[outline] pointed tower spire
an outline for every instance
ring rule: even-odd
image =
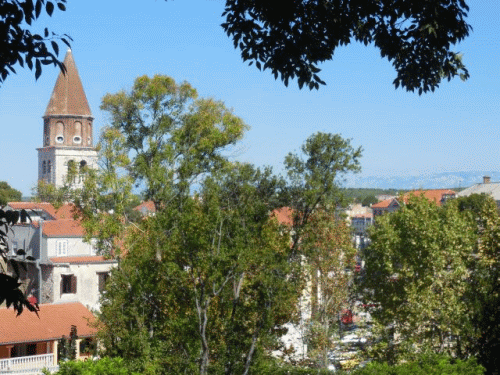
[[[70,48],[68,50],[64,60],[64,64],[67,70],[66,73],[60,72],[58,77],[45,113],[44,117],[56,115],[67,115],[86,116],[91,117],[92,115],[73,57]]]
[[[59,187],[64,186],[67,182],[68,171],[77,170],[82,173],[85,168],[94,168],[97,164],[97,152],[93,147],[93,118],[71,51],[67,51],[64,62],[66,69],[66,74],[60,73],[58,77],[45,113],[43,117],[44,121],[43,134],[43,147],[38,149],[39,170],[38,179]],[[82,175],[78,175],[78,184],[82,184]]]

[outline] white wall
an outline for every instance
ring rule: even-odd
[[[53,271],[53,280],[54,284],[53,291],[53,302],[72,302],[79,301],[91,310],[99,310],[100,306],[99,301],[99,296],[98,273],[105,272],[109,272],[112,268],[116,266],[116,262],[104,262],[102,263],[70,264],[55,264]],[[61,287],[60,289],[62,275],[75,275],[77,279],[77,294],[70,293],[66,294],[61,294]]]
[[[47,255],[49,258],[54,257],[58,257],[57,252],[57,242],[62,240],[66,240],[68,242],[67,247],[67,257],[78,256],[87,256],[94,255],[92,252],[92,245],[84,242],[82,237],[66,237],[62,238],[56,237],[51,237],[46,239],[46,243]]]

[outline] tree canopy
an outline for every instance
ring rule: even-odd
[[[465,81],[469,76],[460,54],[451,50],[452,46],[467,37],[471,28],[466,19],[469,8],[464,0],[402,1],[387,0],[377,1],[356,0],[340,1],[316,1],[298,0],[285,2],[260,0],[227,0],[224,13],[225,21],[222,25],[228,36],[233,39],[234,47],[240,49],[243,60],[255,64],[258,69],[269,69],[276,79],[280,77],[286,86],[295,77],[301,89],[304,85],[313,90],[326,83],[319,76],[319,64],[332,59],[337,48],[356,41],[366,44],[372,44],[380,50],[381,56],[388,59],[396,69],[395,87],[402,87],[409,91],[417,90],[419,94],[435,90],[443,79],[449,79],[458,76]]]
[[[391,362],[403,358],[411,358],[416,354],[424,352],[446,353],[464,360],[474,354],[490,374],[496,368],[498,361],[495,353],[499,346],[498,315],[500,304],[498,283],[500,223],[495,202],[488,196],[473,196],[448,201],[441,207],[423,197],[413,197],[397,212],[379,217],[370,234],[371,244],[365,253],[366,271],[362,285],[368,302],[380,306],[372,311],[383,339],[375,345],[374,353],[382,354],[382,358]]]
[[[21,201],[22,197],[22,193],[16,189],[12,188],[8,183],[4,181],[0,181],[0,206],[4,206],[5,205],[9,202],[17,201]]]
[[[388,59],[396,69],[395,87],[402,87],[409,91],[417,90],[419,94],[435,90],[443,79],[450,79],[458,76],[464,80],[470,76],[462,60],[462,55],[451,48],[469,35],[471,27],[466,21],[469,8],[464,0],[404,1],[385,0],[381,1],[352,0],[339,2],[298,0],[285,2],[260,0],[227,0],[223,14],[225,18],[222,27],[241,53],[243,60],[255,65],[259,69],[269,69],[276,79],[280,77],[285,85],[296,78],[300,89],[304,86],[317,89],[326,82],[319,76],[321,63],[332,59],[337,48],[356,41],[366,44],[372,44],[380,50],[381,56]],[[15,73],[14,66],[17,62],[23,67],[25,63],[31,69],[35,68],[35,78],[40,76],[43,65],[54,64],[65,70],[58,56],[58,40],[69,46],[70,37],[65,34],[60,36],[45,28],[43,34],[32,33],[31,27],[43,12],[52,17],[55,7],[64,12],[66,0],[9,0],[0,2],[0,83],[4,81],[10,73]]]
[[[249,164],[233,162],[228,158],[230,147],[240,139],[248,126],[219,100],[198,98],[195,88],[185,82],[178,84],[170,76],[138,77],[131,90],[105,95],[101,108],[109,114],[109,124],[99,142],[100,169],[87,171],[83,190],[75,192],[88,235],[98,238],[99,251],[120,259],[107,284],[100,315],[101,335],[107,355],[123,357],[133,371],[157,373],[259,373],[259,366],[272,360],[269,353],[282,347],[278,339],[286,330],[283,325],[296,319],[298,303],[305,281],[302,255],[318,261],[335,245],[349,259],[351,252],[348,229],[343,225],[331,236],[325,234],[337,203],[335,178],[359,169],[358,159],[361,151],[337,135],[318,133],[306,139],[302,155],[290,154],[287,158],[288,180],[273,174],[271,168],[257,168]],[[125,209],[134,185],[145,198],[154,202],[155,214],[134,222],[130,220]],[[312,217],[321,218],[323,232],[309,231],[308,246],[300,247],[291,231],[304,232]],[[297,212],[293,227],[278,222],[272,212],[287,203]],[[324,238],[322,255],[314,253],[313,243]],[[346,265],[331,256],[336,273]],[[340,296],[332,305],[338,306],[344,298]],[[308,226],[314,229],[315,221]]]
[[[62,62],[58,57],[59,47],[58,42],[61,41],[69,47],[70,38],[67,34],[59,35],[44,27],[43,34],[33,33],[32,29],[35,23],[44,12],[51,17],[56,7],[61,11],[65,11],[66,0],[8,0],[0,2],[0,85],[12,73],[16,73],[14,66],[18,63],[23,68],[25,63],[30,70],[35,69],[35,77],[38,79],[42,72],[42,66],[52,64],[60,68],[64,72],[65,68]]]

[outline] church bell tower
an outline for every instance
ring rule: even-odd
[[[82,184],[80,173],[84,168],[95,168],[97,163],[97,153],[93,146],[93,117],[70,49],[63,60],[66,68],[66,74],[60,72],[43,118],[44,122],[43,133],[43,147],[38,149],[38,180],[52,184],[59,188],[65,184],[69,170],[74,172],[73,182],[77,186]]]

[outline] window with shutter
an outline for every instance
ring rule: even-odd
[[[76,294],[77,290],[77,279],[75,275],[61,275],[61,294]]]
[[[98,277],[98,283],[99,293],[101,293],[105,290],[105,286],[107,281],[109,277],[109,273],[107,272],[99,272],[101,273],[97,273]]]

